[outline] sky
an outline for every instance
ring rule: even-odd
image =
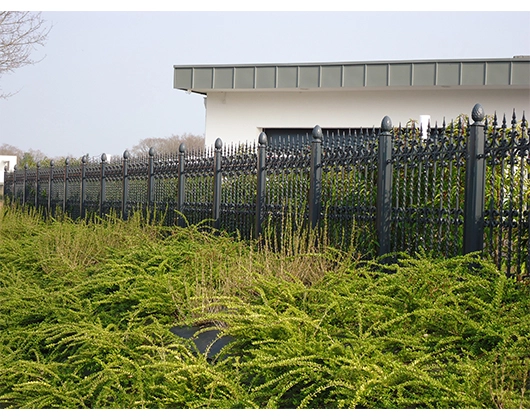
[[[28,2],[3,0],[7,10],[42,10],[42,18],[52,27],[45,46],[37,48],[31,57],[39,63],[0,76],[0,91],[14,94],[0,102],[0,145],[9,144],[24,151],[39,150],[49,157],[119,155],[148,137],[166,137],[176,134],[205,134],[205,112],[203,96],[173,89],[173,65],[336,62],[438,59],[511,58],[515,55],[530,55],[530,8],[517,1],[502,12],[490,10],[475,12],[476,4],[448,1],[442,11],[423,10],[417,2],[400,2],[400,11],[371,3],[369,10],[348,10],[333,0],[325,3],[327,10],[296,10],[288,1],[267,3],[271,9],[239,11],[238,3],[222,2],[224,10],[217,10],[214,3],[193,2],[193,10],[169,10],[157,1],[127,3],[131,9],[125,10],[109,0],[75,3],[78,9],[62,9],[64,2]]]

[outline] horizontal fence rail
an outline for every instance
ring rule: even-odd
[[[281,236],[287,226],[292,233],[305,226],[323,229],[330,244],[339,248],[354,247],[361,255],[372,257],[392,252],[425,253],[435,256],[449,257],[471,252],[484,252],[508,275],[523,278],[530,278],[530,150],[528,126],[525,116],[518,122],[514,111],[510,123],[504,118],[500,124],[495,116],[485,117],[483,108],[478,103],[472,110],[470,122],[465,115],[454,121],[426,128],[409,124],[405,127],[393,127],[389,117],[383,118],[381,128],[356,132],[324,132],[316,125],[311,137],[278,139],[271,146],[262,132],[257,143],[225,146],[219,138],[212,149],[187,151],[183,143],[176,154],[158,156],[152,148],[145,157],[131,157],[126,150],[120,162],[108,162],[104,153],[100,162],[89,162],[86,156],[75,166],[66,159],[62,167],[51,162],[48,167],[24,168],[5,173],[4,195],[9,202],[41,209],[52,215],[59,210],[76,219],[113,212],[126,219],[134,211],[156,210],[166,225],[195,224],[210,220],[213,227],[248,238],[258,238],[265,229]]]

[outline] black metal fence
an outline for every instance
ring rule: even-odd
[[[215,228],[238,233],[243,238],[258,237],[266,228],[282,233],[287,225],[295,231],[305,224],[323,229],[331,245],[338,247],[354,246],[361,254],[372,256],[401,251],[411,253],[421,252],[446,257],[477,251],[486,252],[507,275],[526,277],[530,275],[530,151],[528,126],[525,117],[518,123],[514,112],[511,123],[485,118],[483,108],[478,103],[472,110],[472,123],[463,118],[438,127],[428,127],[426,137],[419,126],[393,127],[389,117],[384,117],[380,130],[325,133],[316,125],[311,139],[276,140],[274,147],[268,146],[266,133],[261,133],[257,145],[223,146],[220,138],[210,150],[187,152],[183,144],[175,155],[158,156],[152,148],[147,157],[131,158],[126,150],[120,163],[109,163],[103,153],[100,163],[89,163],[85,156],[79,165],[54,166],[18,169],[5,175],[5,196],[11,202],[43,208],[51,214],[59,209],[74,218],[83,218],[94,214],[103,215],[113,211],[125,218],[133,211],[155,209],[162,212],[166,224],[194,224],[209,219]]]

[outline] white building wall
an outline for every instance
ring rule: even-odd
[[[0,185],[4,185],[4,177],[5,167],[7,166],[9,172],[12,172],[14,170],[14,166],[17,164],[17,156],[5,155],[0,155]]]
[[[447,122],[461,114],[469,115],[476,102],[482,105],[486,114],[491,115],[496,111],[501,118],[505,112],[509,120],[515,107],[518,119],[522,118],[523,109],[528,117],[530,110],[530,89],[512,88],[497,89],[481,87],[477,89],[465,88],[451,88],[394,90],[389,88],[351,91],[321,91],[229,92],[209,92],[206,101],[206,146],[212,146],[218,137],[222,139],[224,144],[235,142],[255,141],[263,128],[311,128],[316,125],[333,128],[364,127],[379,127],[384,116],[388,115],[396,126],[400,123],[405,124],[411,119],[419,121],[421,115],[430,115],[432,126],[437,122],[441,125],[445,116]]]

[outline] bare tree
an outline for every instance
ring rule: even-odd
[[[185,133],[181,135],[174,135],[164,138],[147,138],[142,140],[132,148],[131,153],[137,156],[146,155],[151,147],[153,147],[157,153],[163,154],[168,153],[174,153],[178,152],[181,143],[185,143],[188,150],[204,149],[205,144],[205,140],[204,136]]]
[[[0,146],[0,155],[4,155],[17,156],[18,160],[21,160],[24,154],[24,152],[20,149],[14,146],[4,143]]]
[[[0,145],[0,155],[6,155],[17,156],[18,166],[19,168],[23,168],[26,163],[30,167],[35,167],[38,161],[45,165],[49,164],[50,158],[44,153],[38,149],[29,149],[28,151],[24,151],[14,146],[4,143]],[[4,170],[1,167],[0,170]]]
[[[0,77],[5,73],[9,73],[23,66],[34,64],[40,60],[35,61],[30,57],[37,45],[43,46],[51,28],[47,27],[40,13],[17,11],[0,11]],[[4,93],[0,92],[0,98],[6,98],[12,95],[11,93]]]

